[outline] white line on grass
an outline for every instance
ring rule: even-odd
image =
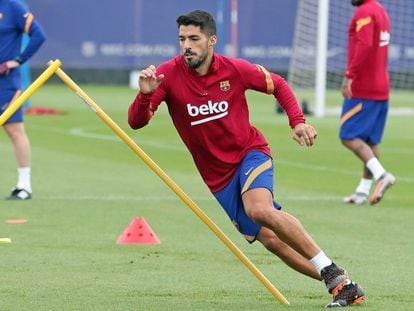
[[[276,164],[278,163],[300,168],[318,171],[327,171],[335,173],[339,173],[345,175],[357,175],[358,173],[354,171],[347,170],[334,168],[325,166],[301,163],[277,159]],[[116,141],[122,141],[117,137],[109,135],[99,134],[88,132],[81,128],[73,128],[70,132],[71,134],[76,136],[89,138],[96,139]],[[139,143],[144,145],[162,149],[166,149],[180,151],[185,151],[185,147],[171,144],[171,142],[163,142],[151,140],[144,140],[140,138]],[[414,178],[397,176],[399,181],[410,183],[414,183]]]
[[[181,201],[180,197],[174,196],[133,196],[111,195],[104,196],[100,195],[90,195],[68,196],[48,196],[36,195],[36,200],[54,200],[58,201],[62,200],[67,201],[83,201],[87,200],[100,201],[135,201],[146,202],[152,201],[156,202],[163,201]],[[338,196],[333,196],[329,195],[323,196],[310,196],[312,195],[304,196],[284,196],[282,195],[277,198],[285,200],[302,201],[335,201],[342,200],[342,197]],[[192,199],[196,201],[209,201],[216,202],[213,196],[192,196]]]
[[[409,107],[401,107],[397,108],[395,107],[391,107],[389,110],[389,115],[392,116],[401,116],[414,115],[414,109]],[[340,116],[341,110],[343,108],[339,107],[329,107],[331,108],[326,108],[326,110],[325,112],[327,116]]]
[[[281,164],[315,171],[327,171],[340,174],[354,176],[358,175],[359,172],[342,169],[329,167],[325,166],[289,161],[278,158],[277,157],[275,161],[277,170],[277,164]],[[99,134],[80,128],[72,128],[69,132],[70,135],[86,138],[102,140],[110,141],[123,142],[118,136],[114,135]],[[139,138],[139,144],[161,149],[179,151],[187,151],[183,145],[175,145],[169,141],[169,142],[151,140]],[[414,178],[401,176],[397,176],[399,182],[414,183]],[[59,129],[55,128],[54,131],[63,132]]]
[[[122,141],[118,136],[114,135],[109,135],[93,133],[85,130],[81,128],[73,128],[70,130],[70,134],[76,136],[86,138],[96,139],[109,141],[113,141],[122,142]],[[137,140],[137,144],[141,145],[140,144],[152,147],[177,151],[185,151],[185,146],[175,145],[169,141],[162,142],[160,141],[142,139],[141,137]]]
[[[321,171],[328,171],[332,173],[337,173],[345,175],[354,175],[352,176],[358,175],[358,172],[348,170],[329,167],[325,166],[308,164],[304,163],[295,162],[284,160],[278,159],[274,162],[276,162],[276,171],[277,169],[277,164],[279,163],[295,167],[312,170]],[[414,183],[414,178],[410,177],[407,177],[397,176],[398,181],[402,181],[408,183]]]
[[[164,196],[135,196],[113,195],[105,195],[107,196],[99,195],[83,195],[69,196],[71,195],[65,196],[66,195],[58,196],[48,196],[36,195],[36,200],[55,200],[60,201],[58,200],[71,201],[83,201],[87,200],[98,201],[156,201],[154,202],[163,201],[181,201],[180,197],[170,195]],[[200,196],[193,196],[192,198],[199,201],[214,201],[214,197]]]

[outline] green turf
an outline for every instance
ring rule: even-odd
[[[290,307],[280,305],[265,288],[207,227],[76,95],[62,85],[45,84],[32,98],[32,106],[43,106],[63,110],[64,115],[28,115],[26,125],[31,140],[33,157],[32,176],[35,199],[25,202],[0,202],[0,237],[11,237],[12,244],[0,244],[0,310],[320,310],[331,299],[322,284],[293,272],[258,244],[248,245],[237,233],[200,179],[190,158],[174,130],[163,104],[150,126],[138,131],[129,130],[126,121],[126,111],[136,92],[126,88],[105,86],[85,86],[84,90],[118,123],[207,214],[271,281],[291,303]],[[277,114],[271,97],[249,92],[252,122],[264,132],[272,147],[276,163],[276,197],[285,209],[298,217],[329,256],[348,269],[352,277],[366,289],[367,301],[357,310],[411,310],[414,303],[412,292],[413,259],[414,257],[412,220],[414,216],[413,163],[414,148],[411,134],[414,130],[412,116],[390,116],[382,147],[382,161],[398,178],[397,184],[378,206],[346,206],[341,203],[342,196],[351,193],[359,179],[361,164],[337,139],[338,116],[308,119],[319,131],[318,141],[312,149],[299,147],[292,139],[285,117]],[[117,245],[116,240],[134,217],[144,217],[162,242],[158,245]],[[0,193],[6,195],[15,182],[15,166],[10,143],[2,131],[0,135],[1,168]],[[5,224],[4,219],[28,218],[29,223],[18,225]],[[406,107],[411,99],[402,95],[396,106]]]

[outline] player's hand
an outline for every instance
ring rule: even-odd
[[[19,67],[22,64],[15,60],[9,60],[8,62],[7,60],[7,65],[9,69],[11,69]]]
[[[161,82],[164,77],[163,73],[157,76],[156,73],[156,67],[152,65],[151,65],[145,69],[142,70],[139,75],[139,82],[138,80],[140,90],[143,94],[147,94],[153,92],[157,89]]]
[[[9,72],[9,67],[7,66],[7,62],[4,62],[0,64],[0,75],[7,75]]]
[[[10,69],[16,68],[20,66],[20,63],[14,60],[10,60],[5,62],[4,62],[0,64],[0,75],[7,75],[10,71]]]
[[[341,88],[341,92],[344,97],[349,99],[350,98],[352,97],[352,92],[351,87],[352,83],[352,79],[351,79],[344,77]]]
[[[317,136],[317,132],[314,128],[313,126],[303,123],[298,123],[293,129],[293,139],[298,142],[301,146],[305,145],[309,147],[313,145],[315,140]]]

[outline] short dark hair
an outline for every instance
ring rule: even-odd
[[[205,11],[196,10],[180,16],[176,20],[178,27],[182,26],[187,26],[192,25],[200,27],[201,31],[205,33],[205,34],[209,36],[216,35],[216,24],[214,19],[211,14]]]

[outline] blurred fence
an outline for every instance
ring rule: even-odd
[[[29,7],[44,28],[48,38],[45,44],[31,61],[34,74],[46,65],[47,61],[58,58],[62,60],[63,64],[78,81],[125,83],[129,80],[129,70],[142,68],[150,64],[158,64],[178,54],[178,36],[176,22],[177,16],[195,9],[207,10],[215,17],[218,24],[218,41],[217,52],[232,56],[232,45],[237,44],[237,56],[245,58],[252,62],[260,64],[285,76],[288,69],[292,51],[293,37],[298,0],[116,0],[73,0],[67,1],[45,0],[28,0]],[[231,31],[231,7],[236,1],[238,9],[236,33]],[[414,39],[411,35],[400,49],[410,51],[414,50]],[[411,56],[410,63],[405,62],[402,70],[414,70],[414,54],[408,52],[407,57]],[[393,64],[395,68],[399,68],[398,58]],[[331,0],[331,2],[342,2],[345,0]],[[351,10],[350,0],[346,1]]]

